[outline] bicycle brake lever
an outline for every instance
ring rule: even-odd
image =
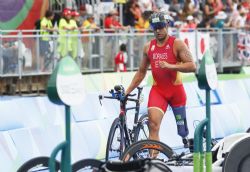
[[[137,93],[133,94],[129,94],[128,96],[132,97],[137,95],[135,94]]]
[[[101,100],[103,99],[103,95],[99,95],[99,100],[101,107],[102,105]]]
[[[108,92],[113,96],[111,97],[115,97],[115,94],[113,89],[112,89]]]

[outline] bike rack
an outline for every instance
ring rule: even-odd
[[[204,170],[204,159],[205,157],[206,167],[206,172],[212,172],[212,162],[211,141],[211,111],[210,94],[210,90],[214,90],[217,87],[218,83],[216,68],[212,57],[209,51],[206,51],[206,52],[203,57],[202,60],[198,73],[198,85],[200,89],[205,89],[206,95],[206,118],[202,121],[198,125],[195,130],[194,137],[194,151],[193,155],[194,165],[194,172],[203,172]],[[204,129],[206,126],[206,152],[204,155],[203,146],[203,135]]]
[[[66,140],[56,146],[52,152],[50,158],[49,162],[49,166],[50,172],[55,172],[55,165],[56,157],[60,150],[62,151],[61,156],[61,166],[60,168],[61,172],[72,172],[71,165],[71,135],[70,131],[71,126],[70,117],[70,106],[79,104],[83,101],[84,97],[84,91],[83,78],[80,69],[72,58],[67,56],[60,60],[53,72],[48,82],[47,89],[48,96],[50,101],[58,105],[65,105],[65,126],[66,124],[65,130]]]

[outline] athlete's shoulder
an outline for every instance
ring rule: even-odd
[[[179,38],[176,38],[174,41],[174,47],[176,48],[180,47],[185,46],[185,45],[184,41]]]
[[[149,49],[151,42],[152,41],[149,41],[145,43],[144,46],[144,51],[147,51]]]
[[[144,47],[147,47],[148,48],[154,44],[156,44],[156,39],[153,39],[151,40],[146,43],[145,43]]]
[[[151,41],[149,41],[145,43],[144,47],[149,47],[151,43]]]
[[[180,38],[176,38],[175,36],[174,42],[177,43],[183,42]]]

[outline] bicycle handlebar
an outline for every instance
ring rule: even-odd
[[[112,95],[110,96],[99,95],[99,100],[101,105],[102,105],[101,100],[105,98],[110,99],[116,99],[120,101],[120,102],[124,101],[122,102],[131,101],[136,101],[134,102],[138,101],[138,99],[128,98],[129,97],[133,97],[137,95],[135,94],[129,94],[125,96],[125,90],[123,86],[121,85],[118,85],[114,86],[114,89],[112,89],[108,92]],[[142,88],[143,87],[137,87],[138,91],[138,94],[141,94]]]

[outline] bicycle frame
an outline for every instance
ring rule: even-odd
[[[143,88],[141,87],[137,87],[138,90],[137,99],[129,98],[128,97],[126,101],[120,101],[120,111],[119,118],[121,123],[122,129],[121,136],[122,134],[125,138],[125,147],[127,147],[132,143],[134,142],[134,134],[139,117],[140,103],[140,98],[142,91]],[[133,127],[132,130],[129,130],[127,126],[126,119],[126,114],[128,110],[135,110],[135,114]],[[130,107],[126,108],[126,105],[127,101],[132,101],[136,102],[136,103],[135,107]]]
[[[140,98],[142,91],[143,88],[141,87],[137,87],[138,93],[136,98],[132,98],[130,97],[137,95],[135,94],[130,94],[125,97],[124,93],[124,89],[123,87],[118,85],[114,87],[114,91],[112,88],[109,92],[112,96],[105,96],[99,95],[100,105],[101,103],[101,99],[105,98],[110,99],[115,99],[119,100],[120,104],[120,111],[119,115],[118,120],[120,124],[121,128],[120,135],[121,133],[121,138],[123,138],[123,140],[125,148],[132,144],[135,140],[135,134],[134,134],[138,124],[139,118],[140,102]],[[126,119],[126,115],[128,110],[135,110],[135,113],[133,127],[132,129],[128,129]],[[130,107],[126,107],[127,101],[131,101],[136,103],[135,106]],[[123,146],[122,148],[121,146],[121,150],[124,150]]]

